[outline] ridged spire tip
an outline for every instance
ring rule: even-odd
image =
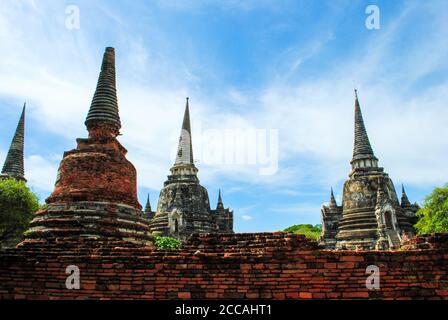
[[[119,115],[116,82],[115,55],[115,49],[111,47],[106,47],[104,54],[100,73],[95,93],[93,97],[90,109],[85,122],[87,129],[89,129],[102,124],[109,124],[117,128],[117,132],[121,127],[121,123]]]
[[[17,179],[26,181],[24,174],[24,145],[25,123],[26,103],[24,103],[21,115],[13,138],[2,170],[2,175],[8,176]]]
[[[355,89],[355,105],[354,128],[354,142],[353,157],[352,161],[360,159],[373,159],[377,160],[374,154],[368,137],[363,118],[359,102],[358,96],[357,89]]]

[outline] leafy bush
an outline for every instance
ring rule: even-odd
[[[37,196],[31,192],[23,181],[17,181],[14,179],[0,179],[0,246],[11,246],[16,244],[22,240],[23,234],[27,229],[35,211],[38,209],[39,205]]]
[[[292,233],[305,235],[306,237],[314,239],[318,239],[320,237],[322,230],[322,226],[318,224],[314,226],[310,224],[301,224],[297,225],[294,225],[283,230],[285,232],[290,232]]]
[[[155,244],[158,250],[177,250],[179,249],[181,245],[181,241],[175,238],[171,237],[155,236]]]
[[[421,219],[416,223],[415,227],[417,230],[418,234],[443,233],[448,233],[448,184],[443,187],[437,188],[434,189],[431,194],[426,197],[422,208],[420,208],[417,214]]]

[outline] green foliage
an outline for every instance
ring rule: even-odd
[[[301,234],[304,235],[309,238],[316,239],[320,237],[322,230],[322,226],[319,224],[314,226],[310,224],[301,224],[297,225],[294,225],[283,230],[285,232],[289,232],[297,234]]]
[[[424,234],[437,233],[448,233],[448,183],[443,187],[435,188],[430,195],[425,198],[423,207],[418,210],[417,214],[421,219],[416,223],[415,227],[420,235]]]
[[[155,236],[155,244],[158,250],[177,250],[179,249],[181,245],[181,241],[175,238],[171,237]]]
[[[38,200],[37,196],[30,191],[24,182],[13,179],[0,179],[0,246],[13,245],[21,241],[23,236],[24,231],[26,231],[35,211],[39,208]]]

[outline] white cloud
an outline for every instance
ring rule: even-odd
[[[55,156],[43,157],[39,155],[31,155],[25,159],[26,177],[28,181],[29,185],[33,187],[43,191],[50,192],[54,189],[54,185],[56,178],[59,161],[57,161]],[[48,159],[54,159],[52,161]]]
[[[248,215],[242,215],[241,218],[246,221],[249,221],[253,219],[253,217]]]
[[[386,26],[355,54],[328,71],[323,70],[311,80],[296,80],[302,66],[316,54],[324,50],[335,35],[326,33],[301,50],[296,44],[289,51],[279,54],[284,62],[281,67],[289,66],[283,78],[271,69],[273,81],[260,88],[248,91],[230,86],[222,91],[232,104],[248,107],[231,109],[216,96],[205,96],[198,85],[198,74],[190,68],[197,63],[194,51],[174,53],[165,35],[152,30],[149,41],[138,34],[118,34],[117,63],[120,110],[123,126],[120,140],[129,151],[128,157],[138,169],[139,186],[160,190],[172,163],[170,156],[178,138],[186,96],[190,95],[195,150],[201,147],[195,138],[201,128],[253,128],[278,129],[280,136],[280,168],[276,175],[260,176],[257,166],[230,166],[200,164],[200,178],[209,185],[219,185],[224,178],[233,182],[262,185],[275,191],[280,187],[294,190],[313,183],[328,189],[347,177],[353,138],[353,79],[357,80],[365,121],[373,147],[382,164],[394,180],[416,185],[442,184],[448,175],[446,167],[448,127],[444,124],[448,114],[446,107],[448,83],[442,82],[416,94],[412,93],[412,86],[429,74],[446,66],[448,20],[443,12],[429,23],[432,32],[407,45],[408,51],[399,61],[390,61],[396,40],[416,14],[435,11],[432,6],[412,4],[391,26]],[[82,26],[80,32],[72,33],[63,28],[64,11],[33,1],[14,2],[0,2],[0,41],[5,49],[0,51],[0,95],[29,101],[31,119],[54,134],[71,140],[87,135],[83,124],[94,90],[102,55],[98,45],[88,38],[96,30],[94,25]],[[27,173],[30,183],[45,190],[52,190],[57,167],[44,153],[27,158]],[[115,12],[108,11],[109,17],[123,25],[123,18]],[[182,6],[193,2],[174,1],[167,5]],[[242,2],[241,8],[252,8],[254,1]],[[234,0],[223,3],[229,7],[239,5]]]

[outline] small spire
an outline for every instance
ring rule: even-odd
[[[25,124],[25,120],[26,102],[24,104],[20,118],[13,138],[2,170],[2,175],[11,177],[20,180],[26,181],[24,174],[24,142]]]
[[[100,75],[99,76],[97,86],[85,124],[88,130],[99,125],[105,124],[109,124],[115,127],[118,135],[118,132],[121,127],[121,123],[119,115],[117,95],[116,82],[115,57],[115,48],[107,47],[104,52]]]
[[[223,209],[224,207],[222,199],[221,190],[222,189],[219,189],[218,200],[217,205],[217,209]]]
[[[221,189],[219,189],[218,203],[223,203],[221,193]]]
[[[337,205],[337,204],[334,194],[332,186],[331,188],[330,203],[330,207],[336,207]]]
[[[354,129],[354,140],[353,157],[352,162],[359,159],[372,159],[377,160],[373,152],[368,136],[365,126],[359,102],[357,89],[355,89],[355,106]]]
[[[189,99],[187,96],[186,101],[186,105],[181,132],[176,160],[174,165],[181,164],[194,164],[193,157],[193,152],[191,134],[190,114],[189,111]]]
[[[146,213],[150,213],[152,212],[152,208],[151,207],[149,194],[148,193],[146,205],[144,211]]]
[[[409,200],[405,191],[404,185],[402,183],[402,190],[401,205],[402,207],[411,206],[411,204]]]

